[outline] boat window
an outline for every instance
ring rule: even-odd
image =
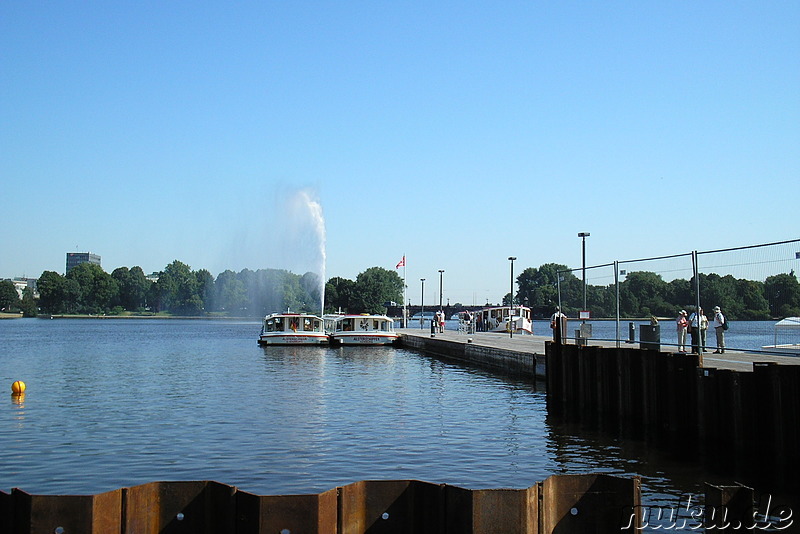
[[[352,318],[346,318],[348,319],[343,319],[341,323],[340,323],[342,327],[341,329],[345,331],[353,331],[354,327]]]
[[[303,330],[306,331],[312,331],[313,329],[312,320],[309,318],[304,318],[303,321]]]

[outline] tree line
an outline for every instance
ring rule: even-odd
[[[705,311],[719,305],[732,320],[766,320],[791,316],[800,316],[800,283],[793,272],[768,277],[764,282],[736,278],[730,275],[699,274],[700,305]],[[695,308],[695,280],[677,279],[667,282],[659,274],[646,271],[629,272],[619,284],[620,316],[628,318],[656,316],[661,317],[675,317],[679,310]],[[536,268],[527,268],[517,277],[518,289],[514,302],[529,305],[535,317],[549,317],[558,303],[558,290],[560,285],[562,310],[569,316],[576,316],[583,305],[583,282],[564,265],[549,263]],[[616,284],[606,286],[586,285],[586,306],[594,317],[616,317]]]
[[[140,267],[121,267],[108,274],[97,264],[85,263],[74,267],[65,275],[50,271],[43,272],[37,283],[39,298],[27,287],[20,299],[11,281],[0,282],[0,310],[21,311],[28,317],[40,312],[47,314],[89,314],[162,313],[185,316],[224,314],[232,316],[262,316],[275,311],[320,312],[321,286],[319,277],[313,273],[299,275],[280,269],[225,271],[215,277],[206,269],[194,270],[176,259],[158,273],[157,280],[149,280]],[[699,274],[701,306],[708,311],[718,304],[732,320],[766,320],[790,316],[800,316],[800,284],[793,272],[768,277],[764,282],[735,278],[731,275]],[[371,266],[353,280],[334,276],[324,284],[324,312],[385,313],[387,302],[403,303],[403,281],[396,271]],[[655,316],[672,317],[681,309],[690,309],[695,305],[694,280],[677,279],[667,282],[659,274],[645,271],[629,272],[619,286],[621,316],[627,318]],[[583,283],[564,264],[546,263],[537,268],[527,268],[517,276],[518,290],[513,301],[530,306],[535,317],[549,317],[559,301],[558,289],[560,284],[562,310],[570,316],[576,316],[583,305]],[[586,285],[587,307],[594,317],[616,317],[616,285]],[[507,293],[503,302],[508,304],[511,296]]]
[[[21,311],[28,317],[39,314],[81,314],[164,313],[183,316],[222,314],[233,316],[260,316],[279,311],[307,312],[320,313],[322,290],[319,276],[313,273],[299,275],[280,269],[243,270],[238,273],[227,269],[215,278],[207,269],[193,270],[185,263],[175,260],[158,273],[157,280],[149,280],[140,267],[119,267],[109,274],[96,264],[84,263],[74,267],[65,275],[45,270],[37,281],[38,299],[34,299],[33,292],[26,288],[21,300],[11,280],[0,282],[0,310]],[[399,301],[402,296],[402,281],[396,273],[374,266],[359,275],[355,281],[333,277],[326,285],[325,312],[341,310],[353,313],[378,313],[386,310],[382,305],[387,301]]]

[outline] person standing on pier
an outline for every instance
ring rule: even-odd
[[[715,329],[717,350],[713,352],[717,354],[725,352],[724,327],[726,320],[725,316],[723,315],[719,306],[717,306],[713,309],[715,313],[713,323]]]
[[[681,310],[678,317],[676,321],[677,325],[678,349],[680,353],[686,352],[686,338],[689,322],[687,319],[687,313],[685,310]]]
[[[692,313],[689,318],[692,349],[694,353],[699,353],[699,348],[701,347],[704,352],[705,348],[706,333],[708,325],[708,319],[703,313],[703,309],[699,307],[697,311]]]
[[[561,312],[560,307],[556,307],[555,313],[551,317],[550,326],[553,332],[553,342],[566,343],[567,319],[566,315]]]

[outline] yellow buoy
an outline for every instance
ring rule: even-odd
[[[20,394],[24,393],[26,388],[26,384],[22,381],[15,381],[12,385],[12,390],[13,394]]]

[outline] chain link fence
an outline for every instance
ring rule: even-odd
[[[800,316],[800,286],[796,273],[800,264],[800,239],[710,251],[695,251],[666,256],[616,261],[612,263],[558,271],[558,304],[569,320],[567,337],[583,344],[589,339],[615,341],[618,345],[637,342],[655,349],[702,352],[724,348],[728,350],[800,354],[800,320],[790,319]],[[687,341],[680,339],[678,322],[683,311],[687,320],[695,319],[695,332],[689,324]],[[715,326],[724,321],[727,326],[718,340]],[[690,342],[693,333],[698,337]]]

